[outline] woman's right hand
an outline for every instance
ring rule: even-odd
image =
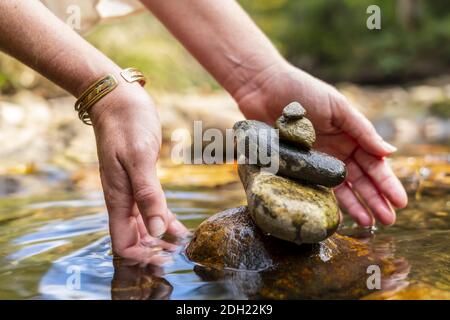
[[[245,86],[241,86],[239,94],[234,96],[246,118],[261,120],[272,124],[281,115],[283,107],[294,100],[300,102],[308,112],[307,116],[314,124],[316,135],[315,149],[331,154],[345,162],[347,167],[347,176],[345,182],[334,189],[337,198],[341,206],[345,208],[353,219],[362,226],[372,226],[376,220],[385,225],[390,225],[394,223],[396,218],[395,212],[392,207],[403,208],[407,205],[407,195],[402,185],[384,158],[394,152],[395,148],[384,141],[367,118],[353,107],[342,94],[333,87],[284,61],[279,64],[275,64],[258,75]]]
[[[187,229],[178,221],[173,213],[168,209],[163,191],[156,172],[156,165],[161,143],[161,132],[159,120],[152,100],[146,92],[136,83],[132,84],[121,82],[118,87],[94,105],[90,112],[96,137],[101,179],[106,203],[109,215],[109,223],[113,252],[123,257],[146,263],[155,263],[154,259],[159,259],[152,247],[158,243],[157,238],[166,232],[173,235],[180,236],[188,233]]]

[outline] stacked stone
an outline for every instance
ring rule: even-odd
[[[278,172],[272,173],[267,170],[260,170],[263,165],[259,162],[255,164],[239,164],[239,174],[246,192],[249,212],[256,225],[265,233],[281,239],[299,244],[306,243],[317,243],[332,235],[338,226],[340,218],[338,205],[331,188],[338,185],[344,181],[346,172],[344,163],[329,155],[312,150],[316,137],[312,123],[306,117],[306,110],[297,102],[292,102],[283,109],[282,116],[274,123],[278,133],[270,126],[264,123],[252,120],[240,121],[234,125],[237,144],[244,143],[247,151],[253,150],[257,152],[263,148],[270,153],[278,150],[279,167]],[[276,136],[275,141],[279,141],[276,149],[264,135],[259,135],[260,130],[271,130]],[[245,154],[246,159],[250,159],[250,154]]]
[[[307,111],[297,102],[292,102],[283,109],[282,116],[275,122],[275,128],[279,129],[279,135],[280,139],[293,143],[307,150],[311,149],[315,141],[315,131],[311,121],[305,117]]]
[[[335,234],[326,240],[337,228],[339,221],[339,209],[331,188],[345,179],[345,167],[343,163],[328,155],[311,150],[315,139],[314,130],[303,108],[296,102],[286,107],[275,125],[279,132],[279,154],[280,170],[275,174],[261,168],[262,164],[239,164],[239,173],[247,195],[248,205],[223,211],[210,217],[199,226],[186,250],[187,257],[197,263],[195,271],[201,278],[209,281],[218,280],[233,288],[235,295],[251,298],[276,299],[359,298],[370,293],[365,283],[367,266],[375,264],[382,266],[381,270],[391,270],[389,276],[395,277],[395,261],[378,256],[365,244],[355,239]],[[248,148],[260,129],[274,129],[259,121],[242,121],[235,124],[237,143],[244,143]],[[272,147],[263,136],[256,145],[266,150]],[[298,244],[319,242],[318,244],[299,246],[267,236],[267,234]],[[254,272],[240,272],[249,270]]]

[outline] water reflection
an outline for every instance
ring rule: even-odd
[[[169,299],[173,290],[172,286],[164,277],[164,271],[162,266],[152,265],[142,266],[138,263],[121,259],[114,259],[114,274],[111,286],[111,298],[114,300],[151,300],[155,299],[164,300]]]
[[[110,299],[111,282],[114,272],[110,251],[110,240],[107,235],[89,245],[68,255],[62,257],[53,262],[50,268],[40,281],[39,286],[39,297],[45,299]],[[79,275],[79,287],[73,286],[72,277]]]

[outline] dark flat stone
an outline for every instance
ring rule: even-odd
[[[244,120],[236,123],[234,127],[236,135],[236,143],[244,146],[246,150],[243,150],[246,159],[259,159],[254,153],[264,149],[263,154],[269,156],[278,149],[279,161],[279,169],[278,174],[307,183],[320,185],[328,187],[333,187],[339,185],[345,180],[346,172],[345,164],[341,161],[327,154],[312,150],[301,150],[290,144],[279,140],[278,134],[272,127],[262,122],[254,120]],[[264,166],[269,166],[258,161],[257,165]],[[274,136],[273,144],[269,143]]]

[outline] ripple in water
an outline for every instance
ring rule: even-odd
[[[66,194],[60,197],[56,196],[15,202],[0,203],[0,298],[62,299],[210,299],[237,298],[236,290],[223,281],[204,281],[193,271],[194,265],[183,255],[184,245],[180,245],[177,251],[170,254],[171,261],[161,266],[142,266],[123,263],[112,258],[108,231],[107,216],[101,194],[81,196]],[[400,212],[398,222],[394,227],[384,228],[371,232],[351,228],[351,223],[347,222],[341,232],[357,237],[373,246],[376,251],[388,257],[394,256],[404,263],[403,272],[397,281],[411,285],[418,283],[448,292],[450,285],[449,265],[450,253],[448,246],[449,232],[450,198],[448,194],[436,201],[433,197],[423,197],[418,204],[413,201],[408,208]],[[244,195],[238,186],[212,190],[168,190],[167,195],[169,206],[189,228],[193,229],[208,216],[224,209],[240,205],[244,200]],[[79,283],[74,276],[80,274]],[[327,252],[322,255],[327,259]]]

